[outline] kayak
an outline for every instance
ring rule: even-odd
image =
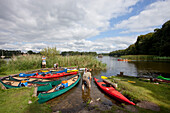
[[[82,76],[78,74],[76,75],[75,75],[69,79],[62,81],[62,83],[57,86],[56,86],[50,90],[46,92],[39,93],[38,98],[39,98],[38,102],[41,103],[43,103],[56,97],[59,96],[73,88],[79,81],[81,77]]]
[[[135,103],[134,103],[129,100],[114,88],[111,86],[106,86],[108,85],[104,82],[100,82],[99,79],[94,78],[95,81],[98,87],[106,93],[112,97],[116,99],[121,102],[125,103],[126,104],[135,105]]]
[[[157,79],[168,80],[170,80],[170,78],[166,78],[161,76],[158,76]]]
[[[30,76],[30,78],[41,78],[45,79],[54,78],[63,77],[64,76],[77,74],[77,72],[73,72],[67,73],[63,72],[65,73],[50,74],[42,75],[38,75]]]

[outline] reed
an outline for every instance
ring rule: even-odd
[[[46,67],[49,68],[53,68],[54,63],[57,63],[62,67],[77,66],[81,68],[84,67],[90,68],[96,70],[105,70],[106,68],[106,64],[104,64],[96,59],[94,56],[87,56],[83,55],[85,56],[61,56],[47,57],[46,60],[47,64]],[[40,55],[28,55],[26,56],[13,56],[6,66],[8,70],[6,71],[11,71],[24,70],[39,69],[41,68],[42,56]]]

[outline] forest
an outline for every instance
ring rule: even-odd
[[[168,21],[161,26],[163,27],[159,29],[157,28],[153,30],[155,31],[147,34],[138,36],[137,41],[133,44],[131,45],[127,48],[123,50],[118,50],[110,52],[109,55],[112,56],[131,55],[148,55],[165,56],[170,56],[170,20]]]

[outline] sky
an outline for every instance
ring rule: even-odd
[[[160,28],[166,21],[170,20],[170,0],[0,0],[0,49],[11,50],[21,50],[22,52],[26,52],[30,50],[38,52],[47,47],[56,47],[60,51],[77,51],[81,52],[85,51],[87,52],[108,53],[115,50],[126,49],[130,45],[136,42],[137,37],[154,31],[155,28]]]

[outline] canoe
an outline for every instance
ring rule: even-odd
[[[65,73],[50,74],[42,75],[38,75],[30,76],[30,78],[41,78],[45,79],[54,78],[63,77],[64,76],[77,74],[77,72],[73,72],[67,73],[63,72]]]
[[[67,79],[67,84],[68,82],[67,86],[62,89],[58,88],[62,85],[60,84],[57,86],[56,86],[50,90],[46,92],[40,93],[39,92],[38,98],[39,98],[38,102],[41,103],[43,103],[56,97],[68,91],[74,87],[79,81],[81,77],[82,76],[78,74],[76,75],[75,75],[69,79]],[[57,89],[59,90],[56,90]]]
[[[61,81],[52,81],[48,79],[44,79],[32,78],[19,77],[15,77],[9,76],[9,80],[18,81],[27,80],[28,83],[39,84],[49,84],[49,83],[53,86],[55,86],[61,83]]]
[[[63,73],[63,72],[67,73],[67,69],[63,69],[65,70],[55,71],[51,71],[45,72],[33,73],[29,74],[21,73],[20,72],[19,77],[26,77],[38,75],[49,74],[53,73],[51,74]]]
[[[74,72],[78,72],[78,70],[76,69],[67,69],[67,73]]]
[[[116,99],[121,102],[125,103],[126,104],[135,105],[135,103],[134,103],[129,100],[114,88],[112,86],[108,86],[105,82],[100,82],[99,79],[94,78],[95,81],[98,87],[103,91],[112,97]]]
[[[0,80],[0,81],[7,89],[16,88],[26,87],[29,86],[27,87],[33,86],[37,86],[37,91],[47,91],[51,89],[52,87],[52,85],[50,84],[42,84],[44,85],[40,84],[42,85],[38,84],[27,83],[27,86],[25,86],[21,85],[21,82],[19,81],[6,80],[4,79],[5,80]],[[60,82],[61,84],[61,81]]]
[[[158,76],[157,79],[168,80],[170,80],[170,78],[166,78],[162,76]]]

